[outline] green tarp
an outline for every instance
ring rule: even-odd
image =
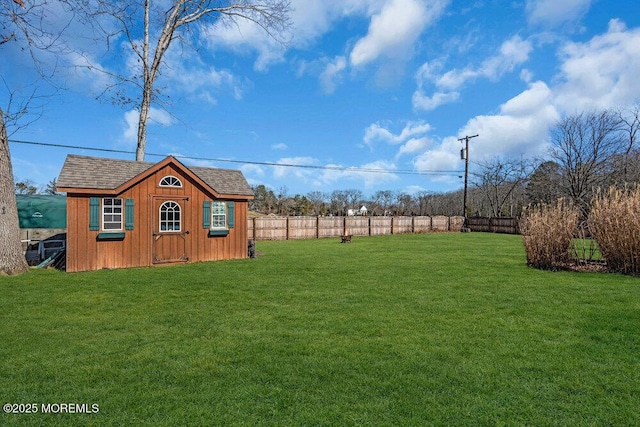
[[[62,229],[66,228],[66,196],[52,195],[16,195],[20,228],[34,228],[57,229]]]

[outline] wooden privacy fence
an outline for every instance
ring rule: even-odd
[[[469,228],[473,231],[480,232],[491,232],[495,233],[518,234],[520,233],[519,226],[519,222],[517,218],[500,218],[496,217],[492,218],[486,217],[473,217],[467,219]]]
[[[460,231],[463,224],[464,218],[460,216],[452,217],[443,216],[389,217],[358,217],[277,217],[267,216],[267,217],[248,218],[248,233],[249,239],[262,240],[286,240],[337,237],[345,235],[362,236],[370,236],[390,234],[403,234],[452,231]]]

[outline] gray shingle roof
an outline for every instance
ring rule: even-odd
[[[131,161],[127,160],[111,159],[74,155],[68,155],[56,183],[58,188],[77,188],[103,190],[112,190],[141,174],[150,168],[156,165],[156,163]],[[253,196],[253,192],[241,172],[237,170],[222,169],[202,167],[191,167],[183,165],[218,193],[249,196]]]

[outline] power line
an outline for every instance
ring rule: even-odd
[[[203,161],[224,162],[229,163],[259,165],[264,166],[285,167],[309,169],[339,171],[346,172],[380,173],[391,174],[414,175],[426,175],[457,176],[463,171],[447,170],[429,170],[425,171],[405,170],[399,170],[376,168],[344,167],[338,166],[328,166],[306,165],[253,161],[198,157],[179,155],[174,155],[174,157],[184,159]],[[9,142],[30,145],[83,150],[127,154],[135,154],[136,151],[120,150],[70,145],[8,139]],[[150,153],[146,153],[147,156],[161,157],[163,158],[169,156],[166,154]]]

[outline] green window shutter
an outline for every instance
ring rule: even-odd
[[[134,228],[134,199],[125,199],[125,229],[128,230],[133,230]]]
[[[234,212],[235,211],[234,206],[234,202],[230,200],[227,204],[227,222],[228,228],[234,228],[235,217]]]
[[[203,229],[209,229],[211,226],[211,202],[205,200],[203,203]]]
[[[89,231],[98,231],[100,227],[100,198],[96,197],[90,197],[90,212]]]

